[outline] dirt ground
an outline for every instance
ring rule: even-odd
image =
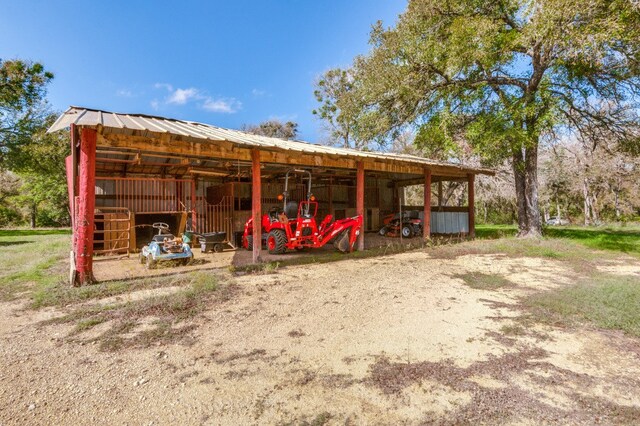
[[[138,254],[133,253],[127,258],[122,257],[118,258],[110,257],[100,258],[95,262],[94,271],[97,281],[136,279],[142,277],[159,276],[174,272],[171,267],[164,269],[160,263],[158,268],[149,270],[141,266]],[[220,268],[226,269],[230,267],[239,268],[252,264],[252,252],[242,248],[236,250],[227,245],[222,253],[209,252],[202,254],[199,248],[194,248],[194,260],[191,265],[182,268],[187,271],[206,270]],[[288,252],[284,254],[272,255],[264,248],[262,252],[262,262],[276,262],[291,261],[311,255],[322,256],[330,256],[334,259],[340,259],[341,255],[330,243],[319,249],[305,250],[298,252]],[[381,249],[384,254],[384,247],[392,246],[397,249],[399,247],[414,247],[421,244],[419,238],[404,239],[380,236],[376,233],[367,233],[365,240],[365,250],[374,249]]]
[[[199,424],[226,425],[249,424],[544,424],[637,424],[640,419],[640,341],[619,333],[580,327],[572,329],[531,324],[515,334],[505,332],[525,313],[517,300],[529,292],[565,285],[575,279],[575,271],[559,261],[498,255],[467,255],[450,258],[435,258],[423,250],[387,256],[280,268],[276,273],[233,276],[235,295],[188,321],[192,326],[179,343],[105,353],[89,341],[109,324],[100,324],[77,339],[69,339],[71,325],[42,325],[42,321],[61,315],[61,309],[24,310],[24,300],[0,304],[0,424]],[[492,291],[469,288],[458,276],[464,272],[501,274],[515,284]],[[630,260],[608,268],[624,267],[625,273],[640,277],[640,261]],[[230,274],[224,268],[210,273]]]

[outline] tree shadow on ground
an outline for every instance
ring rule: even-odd
[[[25,236],[55,235],[71,235],[71,230],[67,228],[62,228],[58,229],[0,229],[0,237]]]
[[[20,245],[34,243],[34,241],[0,241],[0,247],[5,247],[15,245]]]
[[[597,377],[558,367],[544,360],[549,354],[541,348],[523,347],[518,351],[497,356],[489,354],[487,360],[475,362],[467,367],[458,367],[451,358],[437,362],[393,362],[383,355],[369,366],[369,375],[363,382],[377,388],[387,396],[400,396],[403,390],[411,385],[425,381],[435,382],[455,392],[470,394],[470,402],[442,416],[426,419],[427,423],[446,424],[473,424],[529,420],[552,423],[569,421],[575,424],[589,424],[597,418],[606,423],[628,423],[640,418],[640,408],[616,404],[604,398],[587,395],[574,389],[591,389],[597,382]],[[544,390],[563,394],[573,402],[569,408],[549,404],[544,397]],[[530,390],[514,384],[514,379],[523,378],[533,384]],[[477,379],[487,377],[498,382],[499,386],[482,386]]]

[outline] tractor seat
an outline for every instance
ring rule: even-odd
[[[298,210],[298,206],[297,202],[293,201],[288,201],[285,207],[284,211],[287,217],[290,218],[295,218],[297,215]]]
[[[161,243],[166,239],[172,240],[175,238],[173,234],[163,234],[161,235],[154,235],[153,237],[153,241]]]
[[[276,207],[272,207],[269,211],[268,214],[271,221],[272,222],[278,221],[278,217],[281,212],[282,212],[280,208]]]

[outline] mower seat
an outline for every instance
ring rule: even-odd
[[[161,235],[154,235],[153,237],[153,241],[161,243],[166,239],[172,240],[175,238],[173,234],[163,234]]]

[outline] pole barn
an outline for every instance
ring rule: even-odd
[[[69,130],[73,154],[66,160],[73,231],[72,268],[70,279],[75,286],[94,282],[93,259],[96,255],[130,254],[150,240],[149,222],[166,222],[179,233],[186,229],[201,233],[224,231],[229,245],[239,247],[238,235],[250,216],[257,225],[268,208],[277,203],[286,172],[292,168],[309,170],[313,176],[313,194],[318,203],[318,215],[325,214],[340,219],[361,215],[364,220],[364,231],[372,232],[380,229],[381,219],[397,209],[419,211],[423,225],[421,237],[427,239],[436,234],[451,234],[474,237],[474,183],[476,174],[493,175],[493,170],[437,161],[409,155],[380,152],[366,152],[261,136],[200,123],[140,114],[124,114],[72,106],[52,125],[48,132]],[[466,186],[467,205],[443,206],[442,183]],[[424,185],[423,206],[404,205],[404,188],[411,185]],[[262,244],[261,226],[254,226],[252,255],[253,263],[261,262]],[[288,199],[299,202],[303,198],[305,183],[300,179],[291,183]],[[365,249],[365,232],[360,232],[357,242],[357,250]],[[438,195],[434,206],[431,194],[432,183],[438,185]]]

